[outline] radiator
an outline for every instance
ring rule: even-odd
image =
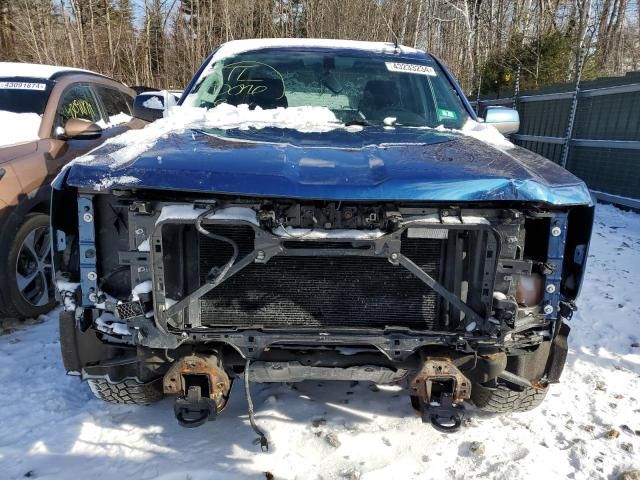
[[[251,264],[224,282],[200,299],[201,325],[207,327],[321,329],[341,327],[364,328],[405,327],[420,330],[430,330],[438,327],[439,309],[439,297],[423,283],[401,266],[394,266],[385,258],[357,256],[275,256],[266,264]],[[433,277],[439,280],[444,241],[437,239],[407,238],[406,233],[402,240],[402,252]],[[231,247],[226,243],[199,236],[199,280],[204,283],[211,267],[225,265],[232,252]],[[214,233],[233,239],[239,246],[240,258],[253,250],[254,232],[249,226],[207,226]],[[305,247],[336,249],[340,242],[303,242]],[[300,247],[292,241],[288,248]]]

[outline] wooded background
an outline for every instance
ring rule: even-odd
[[[435,54],[447,64],[470,96],[512,91],[518,78],[521,89],[573,80],[580,68],[584,79],[640,69],[640,0],[0,0],[0,59],[81,67],[97,71],[132,85],[145,85],[163,88],[183,88],[206,56],[222,42],[234,39],[264,37],[313,37],[392,41],[396,37],[401,44],[419,47]]]

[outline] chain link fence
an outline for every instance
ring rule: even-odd
[[[511,107],[515,104],[520,116],[520,131],[510,137],[514,143],[540,154],[561,165],[584,180],[597,198],[630,207],[640,208],[640,72],[632,72],[623,77],[607,78],[582,82],[577,92],[574,84],[553,85],[539,90],[526,92],[516,97],[478,100],[476,108],[481,117],[488,106],[502,106]],[[571,105],[577,101],[572,130],[567,133],[571,120]],[[568,155],[563,158],[563,147],[568,146]]]

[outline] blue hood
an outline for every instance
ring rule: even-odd
[[[387,129],[370,127],[356,133],[340,129],[322,133],[303,133],[288,129],[184,131],[158,140],[153,147],[126,164],[115,164],[110,154],[120,146],[109,143],[91,153],[95,157],[91,162],[72,164],[66,178],[67,185],[88,189],[101,185],[117,188],[164,189],[187,192],[198,192],[306,199],[393,201],[537,201],[557,205],[591,204],[591,197],[584,183],[564,169],[540,156],[519,147],[506,151],[498,150],[478,140],[455,133],[406,128]]]

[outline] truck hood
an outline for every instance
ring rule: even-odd
[[[319,133],[305,133],[289,129],[272,128],[239,130],[188,130],[164,136],[143,153],[122,162],[117,142],[105,144],[67,169],[66,181],[69,186],[97,190],[119,188],[160,189],[199,193],[216,193],[285,198],[373,201],[534,201],[557,205],[592,204],[591,196],[584,183],[564,169],[540,156],[522,148],[498,149],[479,140],[456,132],[429,129],[368,127],[356,132],[340,129]]]

